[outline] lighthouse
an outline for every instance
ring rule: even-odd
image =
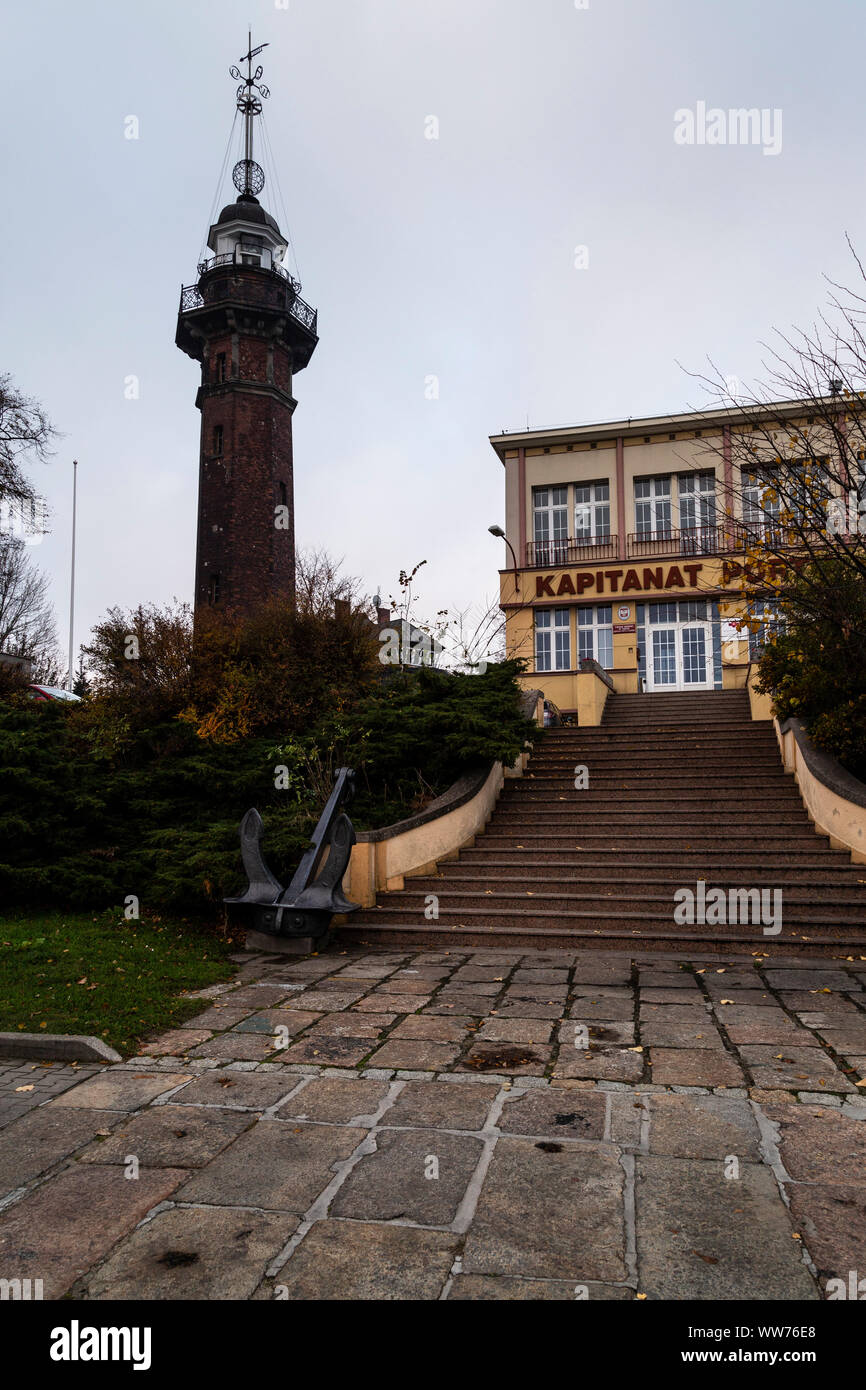
[[[197,283],[182,287],[175,344],[202,366],[196,401],[201,417],[195,591],[195,609],[212,606],[246,614],[275,596],[294,601],[295,569],[292,420],[295,407],[294,376],[307,365],[317,343],[317,313],[300,295],[301,285],[282,265],[288,244],[277,222],[260,201],[266,175],[253,156],[256,124],[269,93],[252,61],[267,45],[253,49],[250,38],[247,54],[229,72],[238,83],[235,100],[243,123],[243,156],[232,169],[237,198],[223,208],[207,235],[211,256],[199,263]]]

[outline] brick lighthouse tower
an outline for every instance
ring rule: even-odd
[[[295,575],[292,427],[294,374],[306,366],[317,343],[317,313],[299,297],[300,285],[281,265],[288,246],[276,221],[257,200],[266,178],[253,158],[254,124],[269,90],[260,82],[262,67],[252,68],[253,59],[267,44],[253,50],[250,39],[246,76],[235,66],[230,73],[238,81],[237,106],[244,123],[244,156],[232,170],[238,199],[224,208],[209,231],[208,244],[212,257],[198,265],[198,283],[182,288],[175,344],[201,364],[201,384],[195,397],[201,416],[195,608],[212,605],[246,613],[274,595],[294,599]]]

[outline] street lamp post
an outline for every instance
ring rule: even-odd
[[[516,593],[520,593],[519,575],[519,571],[517,559],[514,549],[500,525],[492,525],[488,527],[489,533],[496,537],[504,540],[511,554],[514,567],[515,589]]]
[[[67,687],[71,692],[74,685],[73,656],[74,606],[75,576],[76,520],[77,498],[77,460],[73,460],[73,489],[72,534],[71,567],[70,592],[69,644]]]

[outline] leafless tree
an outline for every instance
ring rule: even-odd
[[[483,672],[487,665],[505,659],[505,618],[497,600],[486,600],[482,603],[454,613],[446,612],[434,632],[435,639],[443,648],[438,664],[456,671],[468,673]]]
[[[22,462],[29,457],[45,463],[52,455],[52,445],[58,435],[41,404],[17,390],[8,374],[0,374],[0,500],[17,503],[32,502],[36,499],[35,489],[22,470]]]
[[[866,274],[852,247],[858,289],[831,283],[827,305],[810,328],[776,332],[765,348],[762,379],[747,388],[723,374],[711,360],[708,372],[692,373],[712,402],[700,409],[707,426],[703,449],[715,465],[721,462],[740,515],[713,526],[719,548],[745,554],[742,582],[747,598],[770,592],[782,598],[797,573],[798,605],[810,607],[815,618],[840,624],[848,619],[840,610],[839,573],[866,582]],[[851,634],[866,652],[866,631]],[[707,549],[698,527],[697,548]],[[720,429],[724,410],[733,412]]]
[[[335,601],[348,601],[353,610],[360,610],[371,615],[373,611],[370,599],[362,593],[362,582],[359,578],[343,573],[341,568],[343,561],[335,559],[323,548],[310,547],[299,550],[296,557],[296,604],[298,612],[324,618],[333,614]]]
[[[35,565],[29,551],[23,542],[9,535],[0,535],[0,652],[27,659],[31,664],[31,678],[44,684],[58,684],[62,675],[53,607],[49,597],[47,577]]]

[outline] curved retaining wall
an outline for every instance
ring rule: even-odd
[[[460,849],[470,845],[487,823],[507,774],[501,763],[497,762],[486,772],[467,774],[416,816],[384,828],[358,833],[343,883],[348,898],[363,907],[373,906],[378,892],[403,889],[405,878],[433,871],[439,861],[455,857]],[[521,755],[518,766],[507,775],[520,775],[525,755]]]
[[[817,829],[829,835],[833,848],[849,850],[855,862],[866,863],[866,785],[844,769],[833,757],[815,748],[809,739],[802,721],[793,717],[782,724],[776,719],[774,724],[785,768],[794,773],[807,810]]]

